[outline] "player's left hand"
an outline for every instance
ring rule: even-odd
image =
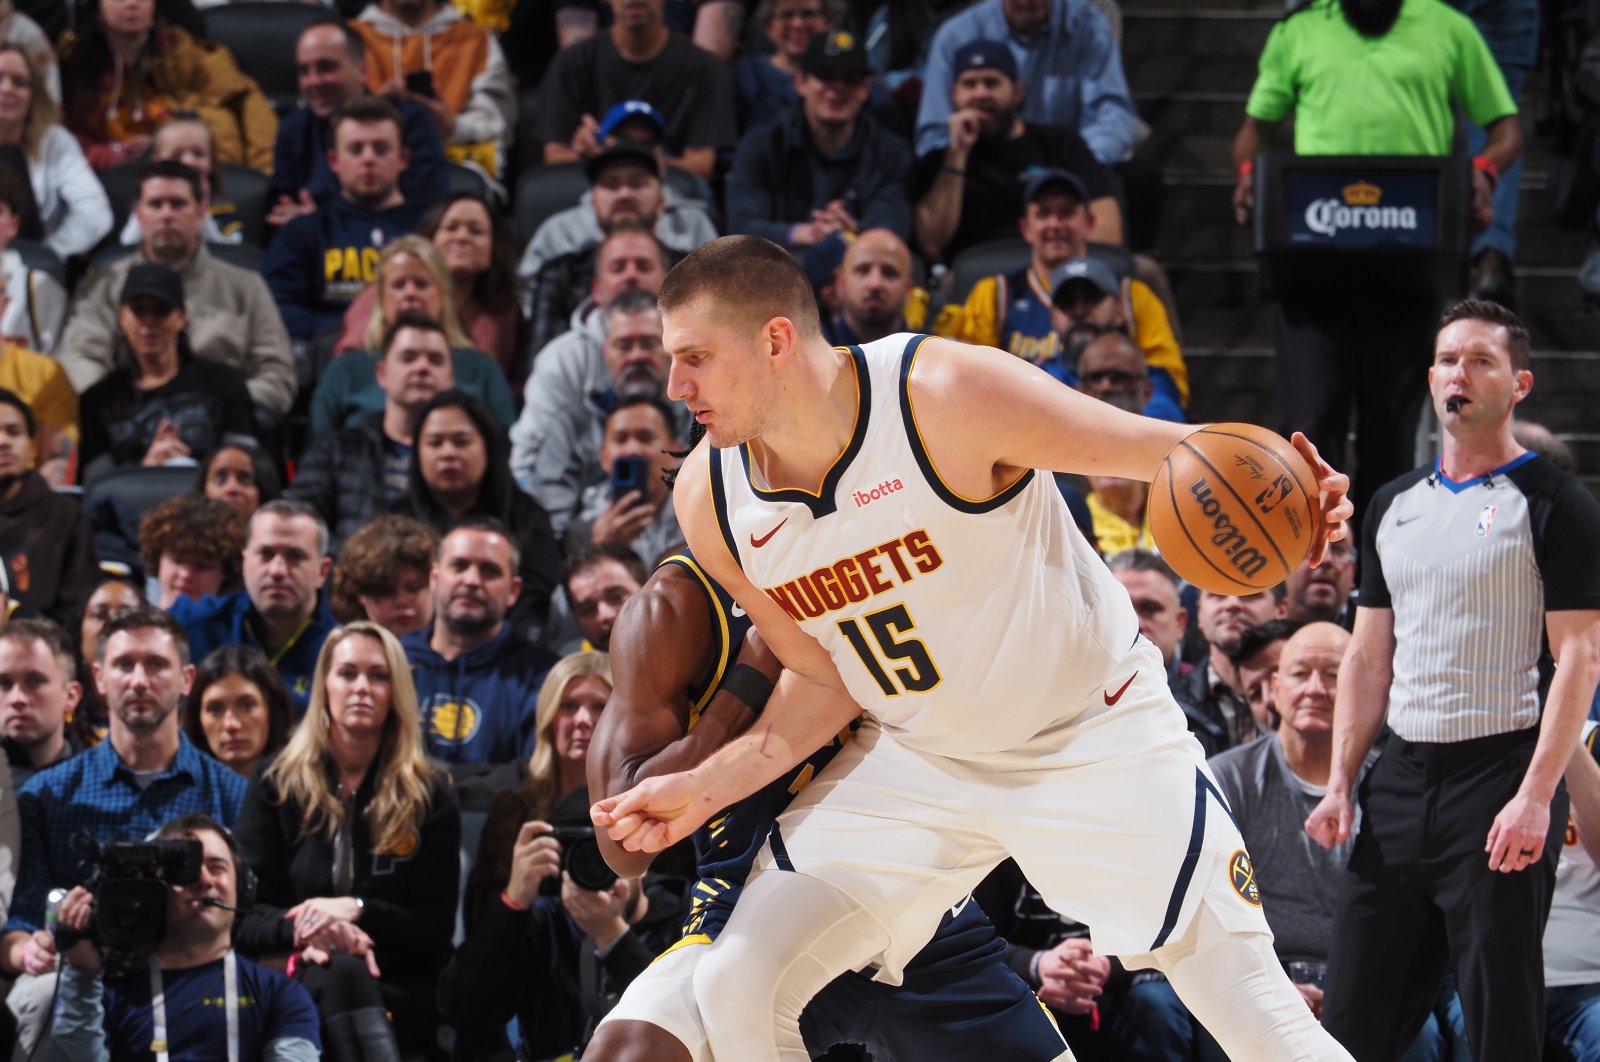
[[[1041,985],[1038,995],[1049,1006],[1070,1014],[1089,1014],[1103,991],[1109,969],[1108,961],[1092,954],[1092,946],[1086,938],[1070,938],[1041,956],[1038,969]]]
[[[648,778],[626,792],[602,800],[591,807],[591,820],[625,850],[650,853],[662,851],[688,836],[716,810],[703,799],[698,781],[691,771]]]
[[[1318,503],[1323,519],[1313,542],[1310,558],[1311,568],[1322,564],[1329,542],[1344,540],[1349,534],[1348,520],[1354,515],[1353,505],[1348,496],[1350,481],[1348,476],[1333,469],[1321,456],[1318,450],[1302,432],[1294,432],[1290,441],[1309,465],[1316,480],[1319,492]]]
[[[1485,850],[1489,854],[1489,870],[1509,873],[1522,870],[1541,858],[1550,820],[1549,804],[1520,792],[1497,813],[1488,835]]]

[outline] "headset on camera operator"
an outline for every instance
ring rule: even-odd
[[[76,886],[60,904],[58,936],[66,966],[59,984],[60,1004],[44,1059],[77,1062],[154,1058],[159,1062],[312,1062],[320,1057],[319,1018],[306,990],[278,973],[259,966],[231,950],[231,933],[237,911],[253,902],[254,880],[226,829],[205,815],[187,814],[164,824],[150,844],[123,844],[122,872],[141,862],[161,868],[147,876],[112,878],[114,861],[101,851],[102,874],[94,891]],[[165,908],[126,902],[144,882],[154,882],[165,897]],[[124,976],[112,978],[111,954],[127,957]],[[147,917],[128,917],[136,909]],[[114,889],[124,889],[121,903]]]

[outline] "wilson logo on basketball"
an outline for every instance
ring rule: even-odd
[[[1212,520],[1213,530],[1210,542],[1225,554],[1236,569],[1247,579],[1256,577],[1268,563],[1267,557],[1250,544],[1244,533],[1240,531],[1229,514],[1215,495],[1206,477],[1202,477],[1191,485],[1190,491],[1204,516]]]

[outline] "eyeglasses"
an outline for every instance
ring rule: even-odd
[[[1120,388],[1132,385],[1145,379],[1144,375],[1115,370],[1104,370],[1081,374],[1082,383],[1092,386],[1102,386],[1107,385]]]

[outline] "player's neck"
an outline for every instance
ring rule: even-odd
[[[794,376],[785,392],[786,398],[774,415],[774,421],[750,444],[752,458],[771,489],[796,488],[816,491],[827,472],[845,451],[854,430],[861,400],[852,355],[827,346],[825,340],[818,339],[818,348],[809,349],[794,363]]]
[[[1458,435],[1447,432],[1443,439],[1441,466],[1443,474],[1454,482],[1460,483],[1476,478],[1503,466],[1527,451],[1514,440],[1509,422],[1498,431]]]

